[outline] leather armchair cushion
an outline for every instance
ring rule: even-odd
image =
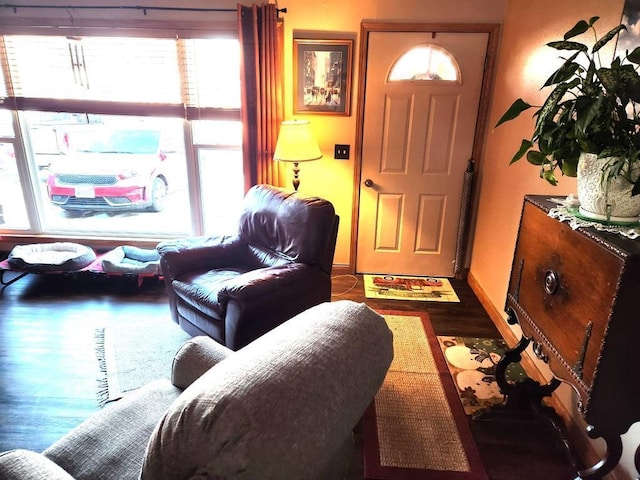
[[[242,269],[213,269],[205,272],[192,272],[181,276],[180,278],[173,281],[172,285],[176,295],[184,302],[194,308],[213,318],[222,319],[225,315],[227,298],[220,298],[220,291],[225,289],[226,283],[244,273]]]
[[[333,205],[325,200],[313,197],[305,198],[298,193],[269,188],[253,188],[247,193],[246,203],[252,207],[244,210],[240,218],[239,235],[250,245],[259,248],[249,251],[254,255],[264,252],[278,252],[281,258],[291,262],[297,262],[315,265],[329,272],[331,265],[325,265],[327,249],[336,217]],[[259,259],[258,262],[264,262],[264,259]]]
[[[162,273],[166,279],[173,280],[187,273],[195,271],[204,271],[216,268],[230,268],[244,263],[247,250],[247,244],[237,236],[221,236],[217,237],[195,237],[162,242],[156,247],[161,256]]]

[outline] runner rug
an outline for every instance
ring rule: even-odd
[[[394,335],[394,359],[381,388],[364,417],[363,430],[365,478],[398,480],[415,479],[446,480],[487,480],[487,476],[479,453],[471,435],[467,419],[437,339],[426,313],[414,313],[381,311]]]
[[[390,275],[372,275],[364,274],[364,285],[365,295],[367,298],[443,302],[458,302],[460,301],[451,284],[447,278],[433,277],[398,276]]]
[[[124,393],[135,389],[160,378],[170,378],[173,358],[178,349],[190,336],[176,324],[167,318],[155,319],[121,322],[97,329],[95,333],[97,357],[102,377],[98,379],[98,402],[101,407],[111,401],[121,398]]]

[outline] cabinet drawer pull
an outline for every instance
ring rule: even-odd
[[[533,341],[532,346],[533,353],[541,360],[547,364],[549,360],[547,355],[545,354],[543,345],[537,341]]]
[[[553,270],[549,270],[545,273],[544,282],[544,290],[548,295],[552,295],[556,293],[558,289],[559,285],[559,277],[557,273]]]

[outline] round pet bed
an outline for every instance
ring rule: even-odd
[[[69,242],[57,242],[55,243],[20,245],[14,247],[10,253],[8,258],[8,262],[12,269],[34,272],[53,271],[75,271],[83,269],[92,263],[96,258],[95,252],[90,248],[86,246]]]
[[[102,259],[102,267],[105,272],[109,273],[114,272],[123,273],[146,274],[159,274],[160,269],[159,264],[160,256],[156,250],[144,249],[131,246],[120,246],[105,254]]]

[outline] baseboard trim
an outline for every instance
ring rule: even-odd
[[[333,264],[332,266],[331,275],[344,275],[353,274],[353,272],[350,265],[344,264]]]
[[[544,401],[555,410],[564,423],[568,440],[574,455],[585,465],[595,465],[601,458],[594,448],[585,430],[585,425],[579,423],[578,419],[574,418],[561,400],[554,394]],[[506,322],[506,313],[497,309],[486,294],[472,272],[468,272],[467,282],[505,341],[512,348],[518,343],[519,339]],[[547,379],[525,350],[522,356],[521,366],[532,379],[541,383],[547,383]],[[615,480],[615,476],[612,472],[608,478]]]

